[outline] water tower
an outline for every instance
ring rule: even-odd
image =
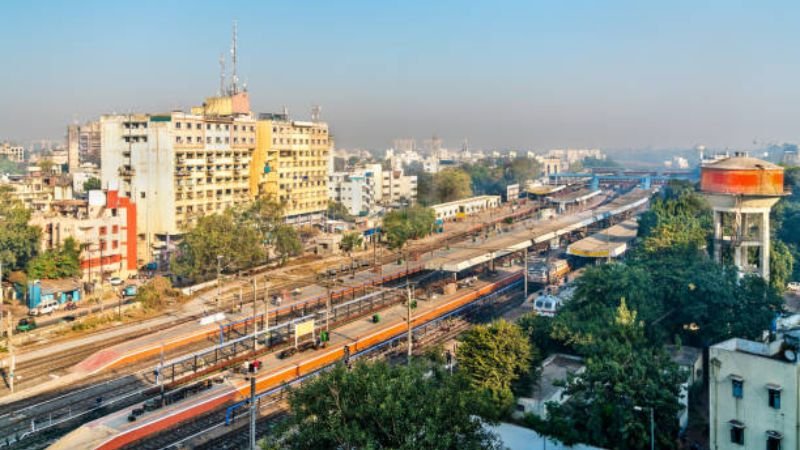
[[[703,165],[701,169],[701,191],[708,200],[713,210],[714,232],[714,257],[717,262],[726,265],[732,264],[738,267],[741,272],[758,274],[769,280],[770,234],[769,214],[772,207],[785,193],[783,185],[784,175],[783,168],[769,162],[737,154],[733,156]]]

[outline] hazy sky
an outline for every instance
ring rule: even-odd
[[[394,137],[411,136],[421,139],[436,133],[454,148],[466,137],[474,147],[543,149],[564,146],[631,147],[711,146],[751,147],[753,142],[798,141],[800,131],[800,1],[518,1],[233,1],[3,1],[0,7],[0,139],[62,138],[68,122],[94,118],[102,113],[134,111],[156,112],[193,106],[218,90],[218,55],[229,50],[231,21],[239,20],[240,77],[248,82],[253,108],[259,112],[276,111],[286,104],[294,118],[307,118],[312,104],[320,104],[340,147],[386,148]]]

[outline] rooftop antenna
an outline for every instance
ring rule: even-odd
[[[288,109],[286,105],[283,105],[282,110],[283,117],[284,116],[288,118]]]
[[[232,64],[232,75],[230,93],[232,95],[238,94],[238,85],[237,62],[237,21],[234,20],[233,23],[232,44],[231,48]]]
[[[225,89],[225,60],[224,55],[225,54],[221,53],[219,58],[220,72],[220,81],[219,96],[224,96],[226,92]]]
[[[317,105],[313,105],[312,107],[311,116],[312,122],[318,122],[320,118],[321,110],[321,106]]]

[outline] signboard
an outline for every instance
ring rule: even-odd
[[[305,335],[310,334],[314,332],[314,322],[316,322],[312,319],[307,321],[295,324],[295,335],[299,337]]]
[[[506,189],[506,202],[510,201],[515,200],[519,198],[520,189],[520,185],[518,184],[511,184],[513,185],[508,185]]]

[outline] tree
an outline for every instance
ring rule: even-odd
[[[234,217],[235,222],[240,226],[257,230],[261,243],[265,246],[273,245],[275,238],[275,232],[284,222],[285,205],[270,196],[265,197],[260,197],[239,212]]]
[[[482,426],[481,420],[473,415],[476,398],[463,378],[451,375],[437,367],[414,363],[408,366],[392,365],[382,362],[365,362],[356,364],[351,371],[340,365],[289,393],[289,418],[279,432],[277,447],[297,450],[336,449],[393,449],[404,450],[427,449],[490,449],[499,448],[496,438]]]
[[[285,264],[289,257],[299,255],[303,249],[302,244],[295,229],[289,225],[280,225],[275,232],[275,242],[274,240],[275,249],[281,259],[281,264]]]
[[[662,194],[658,194],[653,198],[650,210],[644,213],[640,221],[639,236],[644,239],[643,247],[646,252],[657,252],[679,247],[688,247],[698,249],[705,248],[711,236],[712,225],[711,210],[707,203],[690,185],[674,183],[668,186]]]
[[[349,222],[353,222],[353,216],[349,212],[346,206],[340,202],[336,201],[329,201],[328,206],[327,213],[327,217],[332,220],[339,220]]]
[[[224,272],[233,272],[254,266],[262,262],[266,255],[262,244],[263,235],[260,229],[253,226],[243,226],[236,220],[236,216],[231,210],[227,210],[221,214],[216,214],[200,217],[195,227],[185,233],[182,241],[179,245],[179,251],[172,264],[173,270],[177,275],[195,280],[207,280],[216,276],[219,263]]]
[[[23,270],[27,265],[29,260],[34,257],[39,247],[41,232],[41,228],[28,225],[31,214],[17,199],[13,194],[13,187],[5,185],[0,187],[0,261],[3,265],[5,274],[12,270]]]
[[[7,156],[0,156],[0,174],[23,174],[24,171],[20,164],[10,160]]]
[[[56,163],[50,159],[40,159],[37,164],[43,173],[50,173],[52,172],[54,167],[56,167]]]
[[[27,274],[30,279],[47,279],[70,278],[77,277],[81,275],[80,262],[80,249],[78,243],[69,236],[61,247],[49,250],[36,256],[27,263]]]
[[[523,186],[526,181],[538,178],[541,172],[541,165],[534,159],[521,157],[510,161],[505,169],[504,177],[506,186],[510,184],[519,184]]]
[[[548,417],[541,431],[556,437],[568,445],[579,443],[623,450],[649,448],[649,408],[653,408],[655,421],[656,441],[655,448],[677,448],[678,416],[681,406],[678,400],[685,375],[670,359],[660,346],[651,346],[643,336],[641,323],[636,320],[636,313],[621,302],[613,322],[605,324],[612,330],[612,334],[599,343],[594,352],[586,358],[586,371],[578,375],[569,375],[564,384],[564,395],[570,398],[562,404],[548,403]],[[644,411],[635,411],[636,406],[647,409]]]
[[[771,240],[770,263],[770,285],[780,292],[784,291],[788,282],[792,276],[794,268],[794,258],[789,246],[780,240]]]
[[[92,177],[85,181],[83,185],[83,189],[87,192],[91,190],[100,190],[101,188],[101,180],[95,177]]]
[[[536,352],[519,326],[501,319],[488,325],[477,325],[463,334],[458,350],[459,367],[464,371],[474,388],[488,391],[492,398],[501,409],[509,408],[514,399],[511,389],[512,383],[530,370],[530,363]]]
[[[461,169],[449,168],[435,174],[433,179],[436,202],[441,203],[458,200],[472,196],[471,180],[468,174]]]
[[[383,220],[382,232],[386,237],[390,249],[402,249],[407,241],[411,239],[419,239],[428,235],[432,230],[435,223],[435,212],[431,209],[416,205],[409,207],[399,210],[392,211],[386,214]]]
[[[344,235],[342,239],[340,244],[340,248],[349,255],[355,250],[359,248],[363,243],[363,239],[360,233],[356,232],[352,232]]]

